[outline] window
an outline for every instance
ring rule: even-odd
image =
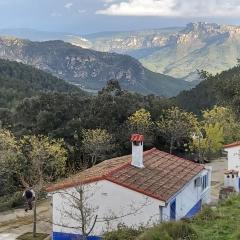
[[[194,186],[196,187],[200,187],[201,185],[201,177],[199,177],[195,179],[194,182]]]
[[[207,174],[203,176],[202,177],[202,189],[205,190],[208,186],[208,174]]]

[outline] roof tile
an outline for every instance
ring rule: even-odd
[[[149,196],[165,201],[169,200],[174,195],[195,176],[203,170],[205,166],[165,153],[154,148],[144,153],[144,168],[138,168],[131,165],[131,155],[120,157],[105,161],[99,164],[59,183],[54,184],[48,187],[46,191],[55,191],[59,189],[71,187],[81,184],[102,180],[104,179]]]

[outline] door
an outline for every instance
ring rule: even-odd
[[[170,204],[170,220],[174,221],[175,219],[176,221],[176,199],[174,199]]]

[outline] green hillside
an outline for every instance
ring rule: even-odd
[[[10,108],[15,106],[19,101],[27,97],[33,96],[41,92],[55,92],[53,91],[62,92],[77,92],[82,95],[85,95],[86,93],[74,86],[66,82],[40,70],[34,68],[23,64],[6,60],[0,59],[0,108],[6,107]]]
[[[240,96],[239,94],[240,90],[240,64],[230,69],[219,74],[214,75],[208,74],[204,77],[205,79],[201,83],[191,90],[181,92],[174,100],[176,104],[183,108],[196,113],[199,113],[201,110],[210,108],[216,104],[225,105],[229,105],[234,107],[234,111],[239,111],[238,108]]]

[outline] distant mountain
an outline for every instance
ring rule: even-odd
[[[144,66],[152,71],[157,72],[175,77],[182,78],[190,81],[198,79],[198,75],[196,73],[196,69],[203,69],[215,74],[228,69],[236,64],[236,59],[240,57],[240,26],[222,25],[211,23],[200,22],[198,23],[191,23],[182,28],[171,28],[124,32],[105,32],[80,36],[72,34],[62,33],[58,33],[36,32],[28,30],[6,30],[0,33],[3,33],[41,41],[44,40],[58,39],[86,48],[90,48],[99,51],[127,54],[138,59]]]
[[[162,96],[172,96],[177,95],[181,90],[188,89],[192,86],[184,80],[178,79],[161,74],[152,72],[142,66],[140,62],[129,56],[112,53],[105,53],[92,50],[84,49],[62,41],[32,42],[28,40],[23,40],[11,37],[2,37],[0,40],[0,58],[18,61],[38,68],[70,82],[79,85],[82,89],[98,90],[105,86],[106,82],[111,79],[115,79],[119,81],[122,88],[132,91],[139,92],[145,94],[154,94]]]
[[[190,81],[197,79],[196,69],[203,69],[215,74],[231,67],[236,64],[236,59],[240,57],[240,27],[205,23],[191,23],[182,29],[165,29],[165,31],[156,31],[158,30],[143,33],[141,32],[133,32],[130,34],[120,35],[118,34],[105,35],[88,36],[84,37],[93,43],[93,48],[99,50],[114,52],[125,53],[137,58],[146,67],[153,71],[177,77],[183,78]]]
[[[23,28],[10,28],[8,29],[0,29],[0,36],[9,37],[15,38],[26,39],[33,41],[43,41],[60,40],[71,43],[84,48],[90,48],[92,47],[91,42],[84,38],[75,34],[62,32],[55,32],[41,31],[33,29]]]
[[[40,93],[49,92],[55,92],[76,93],[86,97],[87,94],[77,87],[70,84],[49,74],[42,71],[36,69],[30,66],[23,64],[6,60],[0,59],[0,108],[4,108],[6,107],[10,108],[15,107],[18,102],[27,97],[31,97],[36,95]]]
[[[63,40],[85,48],[91,48],[99,51],[114,52],[126,54],[130,55],[140,60],[143,65],[153,71],[176,77],[183,78],[189,81],[197,79],[196,69],[203,69],[215,74],[231,67],[236,64],[236,59],[240,57],[240,26],[221,25],[201,22],[199,23],[190,23],[184,28],[173,28],[152,30],[125,32],[111,32],[92,34],[81,37],[67,34],[60,37]]]
[[[236,64],[236,59],[240,57],[240,26],[220,25],[219,24],[201,23],[190,23],[184,28],[167,29],[126,33],[98,34],[95,35],[83,36],[92,43],[92,48],[98,50],[128,54],[138,59],[144,66],[153,71],[158,72],[172,76],[183,78],[189,81],[197,79],[196,69],[203,69],[215,74],[231,67]]]

